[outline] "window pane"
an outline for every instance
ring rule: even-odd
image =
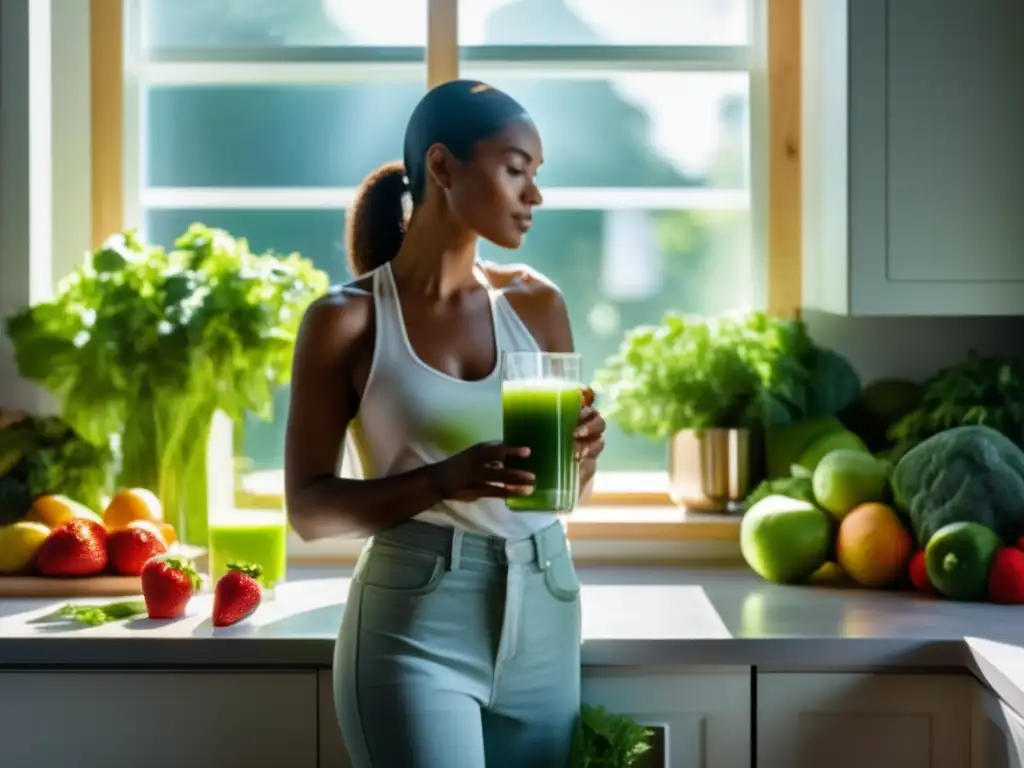
[[[187,47],[276,46],[322,46],[327,45],[362,46],[425,45],[427,0],[144,0],[146,33],[149,48]]]
[[[667,309],[705,313],[761,304],[754,284],[748,212],[614,211],[540,211],[536,214],[534,227],[522,250],[511,252],[483,243],[480,257],[499,262],[525,261],[561,285],[570,310],[577,347],[585,359],[587,377],[616,349],[625,330],[639,323],[656,322]],[[195,220],[247,237],[253,249],[296,250],[313,259],[335,282],[346,279],[341,239],[342,214],[332,211],[151,211],[147,217],[148,238],[166,245]],[[287,392],[277,396],[278,414],[271,425],[251,419],[246,428],[245,451],[255,470],[282,467]],[[665,446],[638,438],[627,438],[611,427],[602,468],[608,470],[664,470]]]
[[[461,45],[725,45],[742,45],[748,42],[749,0],[563,0],[459,0],[459,34]]]
[[[148,93],[146,176],[149,186],[278,187],[353,187],[379,165],[401,157],[406,121],[425,90],[423,79],[412,83],[365,83],[330,86],[219,86],[153,87]]]
[[[352,187],[381,163],[401,157],[405,125],[425,86],[419,82],[398,84],[352,84],[333,86],[221,86],[153,87],[148,96],[147,179],[150,186],[279,187],[289,186]],[[605,80],[566,80],[508,77],[491,81],[523,102],[537,123],[544,141],[546,161],[539,180],[547,187],[689,187],[746,188],[748,160],[748,76],[741,73],[628,74]]]
[[[749,0],[633,0],[627,4],[615,0],[461,0],[459,32],[462,45],[500,44],[505,45],[540,44],[567,45],[742,45],[748,42]],[[356,46],[425,45],[427,0],[145,0],[149,48],[194,47],[342,45]]]
[[[544,144],[545,164],[538,176],[543,187],[689,187],[746,188],[749,162],[749,77],[742,73],[636,73],[606,79],[555,80],[515,76],[488,79],[489,83],[511,94],[525,106],[538,126]]]

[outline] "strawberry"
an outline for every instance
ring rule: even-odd
[[[36,567],[42,575],[52,577],[79,577],[90,576],[100,573],[106,567],[108,559],[106,546],[107,534],[102,525],[92,520],[84,518],[75,518],[52,529],[40,547],[36,557]]]
[[[183,616],[188,603],[201,587],[201,580],[191,562],[183,558],[164,555],[159,555],[148,560],[142,569],[141,580],[144,599],[149,619],[174,619]]]
[[[213,626],[218,627],[230,626],[254,614],[261,602],[261,587],[258,580],[262,573],[262,567],[255,565],[230,563],[226,574],[219,579],[215,587],[212,616]]]
[[[167,547],[162,536],[152,524],[144,521],[134,521],[125,527],[111,532],[108,537],[107,549],[110,562],[116,572],[123,575],[136,576],[140,575],[146,562],[153,557],[166,553]]]

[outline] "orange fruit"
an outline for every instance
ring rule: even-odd
[[[900,579],[905,572],[914,550],[913,538],[901,522],[893,509],[884,504],[871,502],[859,505],[849,512],[842,520],[836,537],[835,548],[838,563],[842,570],[861,586],[870,587],[882,587],[891,586]]]
[[[102,524],[100,517],[92,510],[64,495],[45,495],[35,499],[25,518],[26,521],[40,523],[50,528],[56,527],[76,518],[84,518]]]
[[[161,523],[157,526],[168,546],[169,546],[177,542],[177,536],[176,531],[173,525],[169,523]]]
[[[109,531],[124,527],[133,521],[142,520],[158,525],[163,522],[163,513],[162,504],[155,494],[146,489],[138,488],[134,488],[119,491],[115,493],[105,510],[103,516],[103,523]]]

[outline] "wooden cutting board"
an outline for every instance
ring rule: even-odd
[[[140,577],[110,575],[76,578],[53,578],[34,576],[16,576],[0,575],[0,598],[103,597],[113,597],[142,595],[141,581]],[[180,554],[192,558],[201,574],[205,569],[206,549],[195,547],[185,546],[180,548]]]
[[[99,597],[112,597],[138,595],[142,594],[140,577],[104,575],[84,578],[51,578],[31,576],[0,576],[0,598]]]

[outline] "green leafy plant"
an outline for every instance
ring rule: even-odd
[[[299,255],[251,254],[246,240],[194,223],[176,242],[172,251],[142,243],[132,230],[111,237],[59,286],[56,297],[11,316],[7,325],[20,375],[47,388],[61,405],[64,419],[84,438],[100,446],[115,436],[120,460],[117,485],[146,487],[156,492],[185,541],[205,542],[207,521],[206,447],[214,414],[220,410],[237,421],[248,411],[268,420],[272,415],[273,392],[289,380],[296,334],[306,306],[327,289],[327,276]]]
[[[658,325],[638,327],[628,332],[618,350],[595,375],[595,388],[602,396],[606,417],[618,424],[625,432],[662,440],[684,429],[701,431],[711,428],[758,429],[789,424],[796,420],[835,414],[854,400],[860,388],[860,379],[848,361],[835,353],[815,346],[803,323],[775,317],[761,311],[703,318],[668,312]]]
[[[602,706],[584,704],[581,708],[579,736],[576,753],[572,762],[575,768],[632,768],[640,758],[651,749],[650,742],[653,732],[627,716],[610,712]]]
[[[1024,360],[997,356],[985,357],[972,352],[965,360],[940,370],[925,382],[920,405],[902,418],[888,430],[888,437],[893,445],[891,456],[896,459],[929,437],[958,426],[979,425],[992,427],[1024,449]]]
[[[95,444],[84,439],[61,418],[53,416],[30,416],[26,415],[0,428],[0,524],[22,519],[35,498],[44,495],[66,495],[93,509],[99,508],[109,487],[115,457],[108,442]]]

